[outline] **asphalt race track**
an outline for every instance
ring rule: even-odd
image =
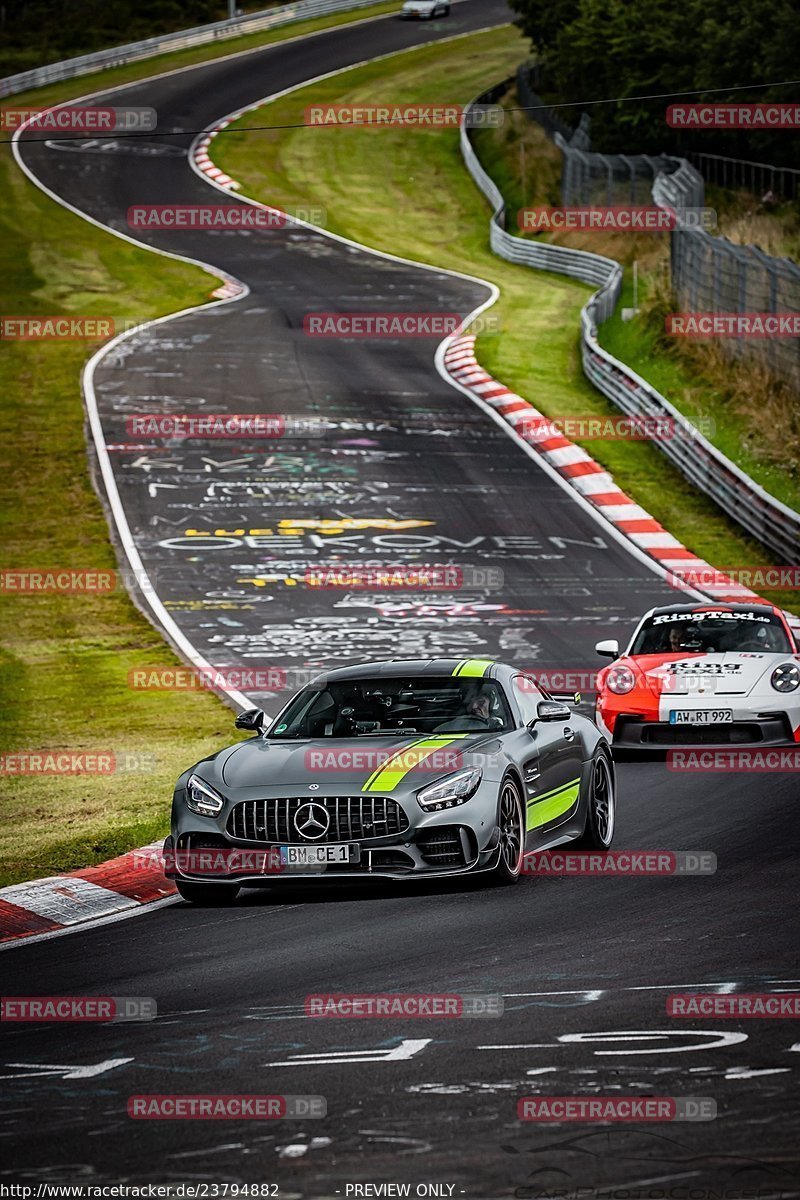
[[[453,1197],[536,1196],[615,1186],[634,1194],[680,1196],[685,1188],[790,1196],[800,1191],[800,1137],[795,1084],[800,1041],[787,1020],[674,1020],[664,1010],[669,992],[795,990],[797,788],[789,776],[678,774],[654,763],[622,765],[616,847],[714,851],[719,872],[700,878],[524,879],[515,889],[484,891],[471,884],[249,893],[230,911],[201,910],[179,903],[126,920],[17,948],[1,958],[7,994],[153,996],[160,1010],[156,1021],[135,1024],[3,1026],[3,1180],[68,1183],[226,1182],[279,1184],[281,1197],[344,1197],[347,1184],[392,1182],[452,1185]],[[215,666],[285,670],[287,686],[311,668],[396,655],[502,656],[528,668],[592,670],[596,639],[624,634],[644,607],[676,597],[666,582],[621,546],[489,418],[439,376],[433,364],[437,338],[397,341],[314,339],[303,334],[303,316],[320,311],[470,312],[489,296],[483,285],[380,258],[300,226],[266,232],[138,235],[141,241],[210,263],[250,288],[243,298],[151,327],[99,361],[95,381],[99,410],[127,520],[147,571],[181,633]],[[192,171],[184,154],[196,131],[260,97],[378,54],[509,20],[501,0],[464,0],[448,20],[420,26],[382,19],[124,88],[112,102],[155,107],[168,138],[102,152],[21,141],[23,162],[51,192],[113,229],[126,232],[130,205],[226,201]],[[520,1095],[644,1095],[715,1098],[719,1116],[713,1123],[549,1126],[516,1121]],[[304,1017],[304,996],[322,992],[489,992],[506,997],[501,1019],[324,1021]],[[288,1122],[131,1121],[125,1112],[129,1095],[179,1093],[321,1094],[328,1116]],[[320,436],[264,442],[178,441],[133,444],[126,417],[177,412],[280,413],[326,423]],[[311,565],[453,563],[463,567],[465,587],[436,597],[313,589],[295,578]],[[287,692],[278,687],[248,693],[273,710]]]

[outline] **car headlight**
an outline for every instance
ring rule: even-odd
[[[606,678],[606,684],[610,691],[617,695],[623,695],[629,693],[634,689],[636,682],[635,676],[632,670],[625,665],[611,667]]]
[[[430,811],[452,807],[465,803],[474,795],[482,779],[482,770],[478,768],[470,768],[459,772],[424,789],[417,794],[418,802],[423,809]]]
[[[186,791],[186,804],[194,812],[204,816],[217,816],[221,812],[225,802],[223,797],[196,775],[192,775],[187,782]]]
[[[795,663],[787,662],[779,665],[773,672],[771,678],[771,684],[774,689],[782,693],[787,693],[795,691],[800,685],[800,669]]]

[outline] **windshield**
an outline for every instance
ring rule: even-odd
[[[298,694],[265,735],[270,738],[285,739],[369,736],[407,736],[453,733],[506,731],[512,727],[510,711],[502,690],[497,683],[481,679],[422,676],[407,678],[376,678],[350,679],[308,687]]]
[[[649,654],[746,652],[791,653],[792,649],[784,627],[774,614],[763,611],[732,612],[728,611],[697,611],[654,615],[639,631],[631,651],[633,655]]]

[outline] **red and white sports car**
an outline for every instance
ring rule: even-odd
[[[676,746],[783,746],[800,742],[800,652],[782,611],[768,604],[692,604],[654,608],[643,617],[625,651],[621,653],[617,641],[598,642],[596,652],[615,661],[598,672],[595,721],[616,748],[642,750]]]

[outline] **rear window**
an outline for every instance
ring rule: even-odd
[[[755,610],[736,612],[721,610],[656,614],[639,630],[631,650],[633,655],[681,653],[767,652],[792,653],[792,648],[783,625],[773,613]]]

